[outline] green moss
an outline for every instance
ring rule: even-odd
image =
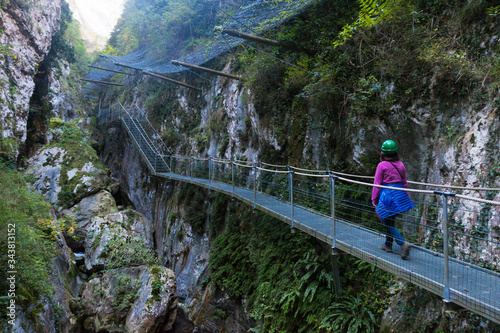
[[[180,189],[177,199],[178,204],[183,206],[184,210],[183,209],[182,216],[183,220],[190,224],[195,232],[203,233],[205,229],[205,223],[207,219],[206,205],[207,203],[207,193],[193,188],[190,184],[183,184],[185,183],[179,185]]]
[[[50,129],[54,129],[59,128],[65,124],[65,123],[62,119],[55,117],[54,117],[50,119],[49,127]]]
[[[90,195],[89,189],[99,190],[100,186],[105,187],[107,184],[107,169],[102,163],[98,157],[96,152],[92,147],[88,138],[84,132],[79,128],[76,122],[64,122],[58,118],[51,118],[51,127],[49,131],[53,138],[50,144],[45,149],[56,147],[65,151],[61,166],[61,174],[59,180],[61,190],[58,196],[58,204],[63,207],[68,208],[75,204],[84,197]],[[77,171],[71,179],[68,176],[68,171],[75,169],[81,170],[86,163],[90,163],[100,172]],[[82,177],[91,177],[91,185],[82,184]],[[46,163],[52,163],[49,159]],[[56,155],[54,159],[59,158]]]

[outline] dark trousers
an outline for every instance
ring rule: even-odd
[[[396,240],[396,243],[401,246],[403,245],[405,241],[403,237],[399,231],[395,226],[396,218],[397,215],[394,215],[383,220],[384,223],[386,227],[386,240],[385,245],[390,248],[392,248],[393,242],[393,240]]]

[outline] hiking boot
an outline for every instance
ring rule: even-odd
[[[401,257],[403,260],[407,260],[409,256],[411,245],[411,244],[405,241],[403,245],[401,247]]]
[[[386,252],[392,253],[393,251],[391,250],[393,249],[384,244],[382,244],[381,247],[382,250]]]

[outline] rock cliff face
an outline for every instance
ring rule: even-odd
[[[118,195],[117,185],[111,186],[108,174],[102,165],[76,125],[58,120],[55,127],[53,121],[49,133],[50,145],[41,149],[29,160],[28,172],[32,175],[34,188],[54,205],[54,219],[58,217],[67,223],[68,230],[58,235],[57,250],[52,267],[52,283],[55,291],[54,295],[44,298],[27,309],[19,309],[20,314],[15,327],[18,332],[85,332],[106,331],[129,332],[164,332],[173,329],[177,316],[177,302],[176,279],[172,270],[159,266],[155,254],[153,224],[141,214],[132,209],[118,206],[112,194]],[[26,314],[33,312],[36,307],[38,314],[34,317]]]
[[[367,118],[352,116],[344,126],[342,137],[336,137],[337,142],[348,142],[349,152],[346,156],[336,156],[327,149],[327,135],[310,121],[305,133],[304,145],[299,150],[288,153],[298,155],[302,164],[321,169],[333,164],[373,175],[376,164],[369,157],[378,156],[380,144],[387,137],[397,138],[402,151],[410,180],[466,186],[484,186],[499,187],[498,168],[499,151],[491,148],[498,144],[499,124],[496,115],[498,106],[494,100],[475,105],[472,95],[463,99],[461,108],[455,109],[456,104],[433,99],[424,102],[420,100],[415,103],[405,119],[398,119],[396,115],[385,118]],[[198,318],[208,328],[215,322],[203,319],[201,313],[213,299],[223,300],[226,296],[203,286],[203,281],[207,275],[207,261],[210,251],[209,235],[195,230],[181,216],[186,207],[176,205],[175,195],[179,192],[178,185],[150,174],[136,149],[117,123],[106,128],[107,134],[102,138],[104,163],[111,167],[112,175],[121,181],[123,191],[136,208],[153,222],[155,245],[162,262],[174,271],[177,277],[177,291],[182,304],[192,319]],[[290,148],[279,141],[274,131],[274,126],[256,112],[252,93],[236,82],[225,78],[213,78],[211,87],[195,98],[191,92],[180,89],[175,92],[176,105],[168,105],[168,117],[158,120],[158,109],[150,113],[150,118],[156,119],[161,132],[177,153],[226,158],[237,156],[250,161],[266,160],[270,153],[280,154]],[[452,210],[451,215],[469,232],[482,226],[477,213],[483,208],[480,203],[469,201],[466,206],[472,213],[464,215]],[[498,266],[498,249],[480,246],[477,258]],[[497,219],[489,219],[485,227],[490,230],[492,239],[499,239]],[[469,243],[454,243],[454,252],[466,256],[471,252]],[[131,104],[143,105],[147,97],[134,89]],[[391,308],[387,313],[388,326],[398,327],[399,321],[391,317],[398,309]],[[249,318],[241,311],[241,320],[232,327],[249,327]],[[487,199],[500,200],[500,192],[488,194]],[[467,190],[464,194],[484,198],[483,194]],[[433,312],[433,320],[441,320],[444,314]],[[149,78],[138,84],[155,86]],[[211,210],[210,205],[200,205],[199,210]],[[194,123],[191,129],[185,130],[187,120]],[[489,213],[498,214],[497,208],[487,208]],[[425,313],[439,302],[420,310]],[[224,71],[231,72],[231,66],[229,61]],[[231,309],[238,309],[238,304],[231,304]],[[422,237],[431,237],[424,233]]]
[[[138,211],[142,213],[151,223],[156,253],[160,262],[175,273],[177,293],[180,307],[178,313],[185,311],[190,320],[195,320],[198,328],[210,331],[226,330],[230,332],[240,332],[248,330],[251,326],[252,321],[245,312],[243,306],[236,304],[226,293],[217,291],[212,287],[205,286],[205,282],[208,276],[208,261],[211,244],[208,233],[195,229],[183,217],[187,208],[184,204],[178,202],[179,184],[163,178],[158,178],[151,175],[147,167],[143,162],[139,153],[119,124],[115,123],[105,129],[107,133],[103,140],[103,162],[110,167],[112,177],[119,180],[122,192]],[[208,192],[201,191],[199,197],[189,197],[187,201],[196,201],[196,212],[206,211],[211,209],[208,199]],[[221,319],[214,311],[215,306],[227,309],[228,315]],[[184,327],[188,332],[192,332],[194,326],[188,322],[185,326],[178,323],[178,327]],[[209,219],[204,219],[201,223],[208,227]]]
[[[40,74],[39,65],[48,53],[50,49],[53,36],[59,27],[61,12],[61,0],[47,0],[33,1],[24,1],[21,5],[16,2],[3,2],[4,7],[0,12],[0,43],[2,47],[0,51],[0,100],[0,122],[1,138],[11,139],[24,142],[27,136],[27,122],[29,110],[29,102],[35,89],[35,75]]]

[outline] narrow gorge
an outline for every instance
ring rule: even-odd
[[[454,237],[449,244],[451,256],[496,275],[500,272],[500,221],[499,200],[500,168],[498,108],[500,104],[500,4],[497,0],[367,1],[271,1],[125,0],[123,12],[102,52],[86,52],[97,44],[81,38],[82,27],[69,8],[79,1],[49,0],[0,0],[0,207],[2,280],[0,329],[5,332],[449,332],[500,332],[499,323],[456,305],[431,292],[350,254],[334,250],[325,243],[231,196],[206,188],[156,175],[120,117],[128,112],[156,129],[149,138],[163,148],[168,167],[193,168],[193,158],[270,165],[332,171],[364,177],[372,176],[379,161],[381,143],[389,137],[398,142],[410,181],[450,185],[455,193],[487,202],[450,200],[448,219]],[[441,198],[410,196],[417,204],[413,223],[398,222],[412,244],[440,257],[443,245]],[[347,198],[339,213],[359,219],[360,226],[380,235],[384,230],[371,210],[370,190],[353,184],[341,186],[337,195]],[[297,204],[317,212],[330,207],[328,201],[316,207],[314,199],[329,191],[309,178],[306,193],[296,192]],[[276,186],[279,200],[288,201],[288,174],[259,179],[261,188]],[[233,40],[222,32],[235,26],[259,36],[261,40]],[[176,59],[189,60],[213,71],[171,64]],[[237,174],[250,189],[250,169]],[[368,202],[367,211],[355,212],[354,205]],[[202,177],[211,177],[209,167],[196,169]],[[219,177],[231,185],[230,173]],[[341,294],[334,287],[340,278]],[[103,0],[102,7],[117,3]]]

